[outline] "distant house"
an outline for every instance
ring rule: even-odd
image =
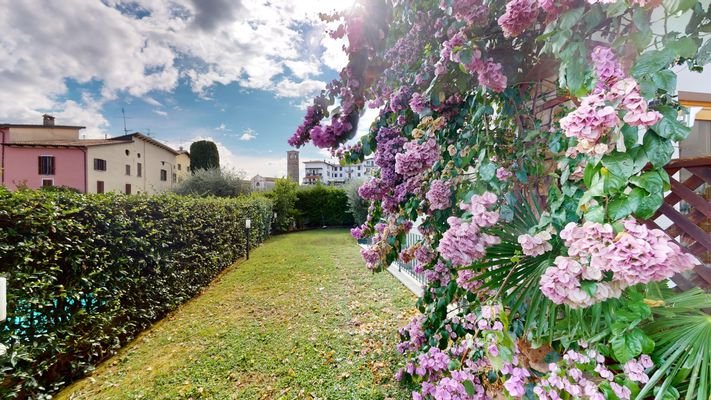
[[[251,179],[250,184],[252,191],[262,191],[271,190],[275,185],[277,178],[269,177],[263,177],[259,175],[256,175]]]
[[[343,166],[325,161],[305,161],[305,176],[301,183],[305,185],[314,185],[319,183],[326,185],[342,185],[353,180],[363,180],[373,175],[376,168],[372,159],[366,159],[363,163],[347,165]]]
[[[189,155],[185,152],[180,152],[150,137],[137,132],[132,134],[106,139],[80,139],[79,131],[85,127],[55,125],[53,116],[45,115],[43,125],[0,124],[0,143],[2,147],[0,152],[1,184],[11,189],[23,186],[34,188],[45,186],[63,186],[73,188],[85,193],[119,192],[129,194],[163,192],[173,187],[189,168]]]

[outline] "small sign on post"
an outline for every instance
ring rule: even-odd
[[[6,310],[7,306],[6,287],[6,279],[2,277],[0,277],[0,321],[4,321],[6,319],[7,315]]]

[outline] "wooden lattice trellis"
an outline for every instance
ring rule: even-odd
[[[675,276],[673,280],[683,291],[696,286],[711,290],[711,233],[711,156],[672,160],[665,168],[670,177],[671,191],[665,196],[664,203],[653,217],[646,221],[647,227],[661,229],[661,225],[668,225],[664,231],[677,241],[685,249],[696,256],[703,264],[694,268],[693,273]],[[663,223],[664,217],[668,219],[667,223]],[[678,172],[679,176],[675,177]]]

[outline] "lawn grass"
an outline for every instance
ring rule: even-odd
[[[93,374],[65,389],[55,398],[62,399],[404,399],[410,396],[392,377],[400,359],[394,349],[398,339],[396,331],[413,313],[414,296],[389,274],[371,274],[365,269],[358,253],[358,247],[345,230],[316,230],[274,237],[252,252],[250,260],[233,265],[200,295],[141,335],[117,354],[99,366]]]

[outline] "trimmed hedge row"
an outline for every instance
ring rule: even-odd
[[[0,274],[8,278],[8,319],[0,324],[0,344],[8,346],[7,353],[0,357],[0,397],[37,398],[57,390],[85,373],[144,329],[196,294],[225,268],[244,255],[246,240],[244,219],[252,219],[251,243],[256,246],[268,236],[272,215],[271,201],[263,198],[224,199],[183,197],[174,195],[147,196],[101,195],[85,195],[66,192],[20,191],[12,193],[0,187]]]
[[[348,197],[345,190],[341,188],[321,185],[318,185],[313,187],[303,188],[297,191],[297,197],[295,205],[297,227],[301,229],[308,227],[337,226],[351,226],[355,223],[348,204]]]

